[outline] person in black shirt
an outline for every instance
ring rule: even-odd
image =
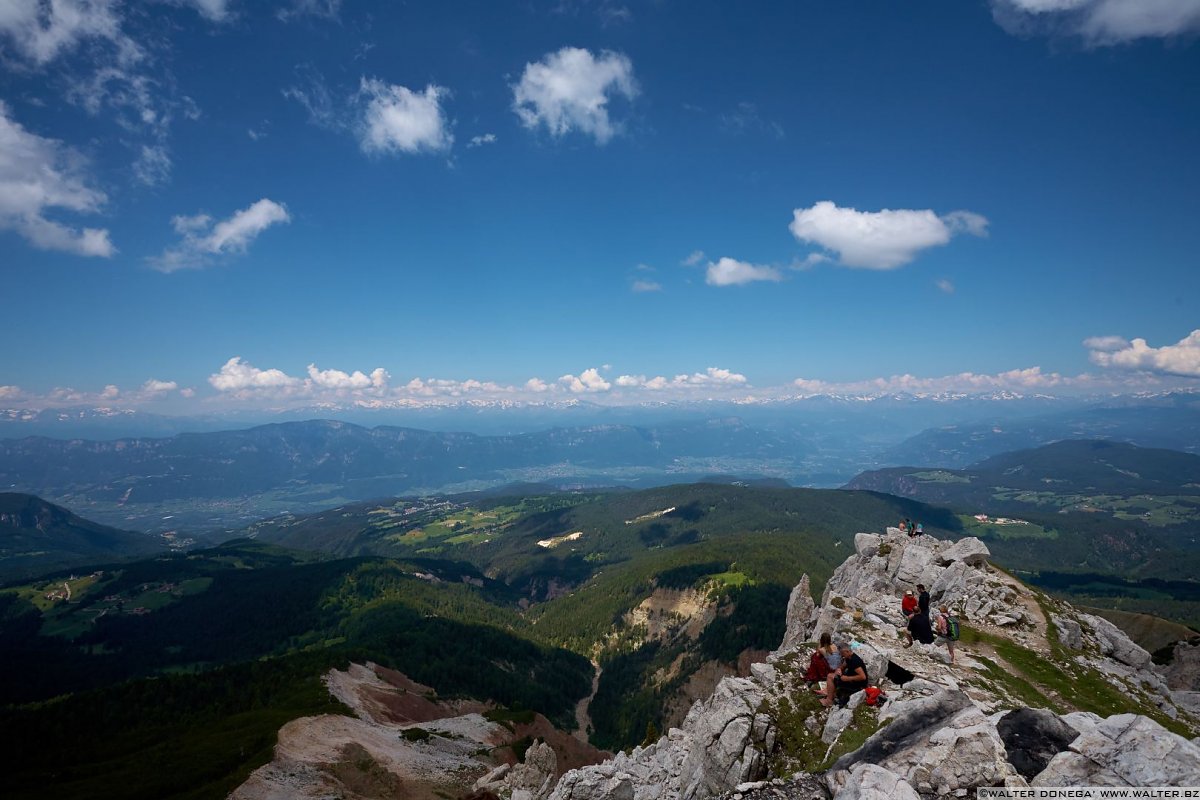
[[[817,692],[824,695],[821,701],[822,705],[828,707],[832,705],[836,697],[839,701],[867,687],[869,680],[865,664],[861,658],[853,652],[851,645],[847,642],[842,642],[839,646],[839,650],[842,656],[842,663],[838,670],[828,678],[824,692]]]
[[[918,641],[924,644],[931,644],[935,639],[928,613],[924,609],[920,609],[909,621],[905,635],[908,640],[906,646],[911,646],[914,640]]]
[[[917,584],[918,596],[918,603],[920,611],[927,616],[929,615],[930,607],[930,595],[923,584]]]

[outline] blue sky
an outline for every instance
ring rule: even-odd
[[[4,283],[0,400],[30,406],[102,401],[175,409],[237,403],[281,405],[340,399],[384,403],[471,397],[632,399],[906,389],[1064,391],[1194,384],[1200,373],[1200,275],[1196,261],[1200,136],[1200,5],[1194,0],[945,0],[925,3],[541,2],[428,3],[55,0],[0,0],[0,269]]]

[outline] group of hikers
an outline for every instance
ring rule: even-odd
[[[898,528],[902,533],[907,533],[910,538],[923,535],[923,523],[919,522],[914,523],[911,519],[905,518],[899,522]]]
[[[917,584],[917,595],[911,590],[906,590],[901,602],[902,612],[907,621],[906,629],[903,633],[907,640],[906,647],[912,646],[914,640],[923,644],[936,643],[947,648],[950,664],[955,664],[955,643],[959,637],[959,624],[956,618],[949,613],[947,606],[943,605],[939,607],[937,613],[931,617],[930,608],[930,595],[923,584]]]
[[[870,693],[879,694],[879,690],[871,686],[865,663],[854,651],[852,643],[848,640],[840,641],[835,648],[830,632],[821,633],[817,649],[812,653],[805,681],[815,684],[813,691],[822,697],[821,703],[828,708],[835,702],[843,706],[850,696],[859,691],[867,690],[869,703],[874,700]],[[955,664],[955,644],[959,637],[959,623],[944,604],[930,620],[930,595],[923,584],[916,584],[917,593],[906,589],[901,602],[902,612],[907,622],[903,635],[908,640],[904,647],[911,647],[914,641],[924,644],[937,643],[947,648],[950,664]]]

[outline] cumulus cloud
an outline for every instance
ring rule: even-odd
[[[821,201],[809,208],[795,208],[790,230],[799,241],[816,245],[837,254],[839,262],[846,267],[886,270],[898,268],[912,261],[922,250],[947,244],[955,234],[962,233],[983,237],[987,234],[987,219],[970,211],[955,211],[940,217],[931,210],[887,209],[875,212],[864,212],[851,208],[843,208],[830,201]]]
[[[14,385],[0,385],[0,401],[12,401],[21,399],[25,396],[25,392],[18,386]]]
[[[186,268],[199,268],[209,265],[214,257],[244,253],[252,242],[264,231],[273,225],[290,222],[291,218],[285,206],[269,199],[263,198],[223,220],[216,222],[207,214],[174,216],[172,223],[174,230],[182,236],[182,242],[149,262],[156,268],[167,273]]]
[[[550,385],[539,378],[534,377],[529,379],[524,385],[524,389],[530,392],[537,393],[544,393],[550,390]]]
[[[278,369],[259,369],[235,356],[227,361],[218,372],[209,376],[208,383],[219,392],[242,392],[247,390],[276,389],[295,387],[301,385],[301,379],[290,376]]]
[[[758,281],[782,281],[782,273],[775,267],[756,265],[727,257],[722,257],[717,261],[708,263],[706,274],[706,281],[709,285],[718,286],[742,285]]]
[[[139,391],[146,396],[160,396],[175,390],[179,387],[175,381],[164,381],[152,378],[144,382]]]
[[[558,379],[558,383],[572,393],[599,392],[604,392],[611,389],[611,383],[603,378],[598,368],[590,368],[585,370],[577,376],[570,374],[564,375]]]
[[[473,136],[469,141],[467,147],[472,148],[494,143],[497,141],[497,136],[492,133],[487,133],[485,134]]]
[[[346,389],[364,389],[368,388],[385,389],[390,375],[382,368],[377,368],[368,375],[360,371],[349,373],[335,369],[319,370],[315,364],[309,364],[307,368],[308,375],[314,386],[325,389],[341,390]]]
[[[513,109],[525,127],[533,129],[543,126],[556,138],[576,130],[592,136],[598,144],[603,144],[622,131],[622,125],[609,118],[609,102],[618,96],[631,100],[638,94],[638,86],[634,77],[632,62],[624,54],[603,50],[598,57],[583,48],[565,47],[555,52],[545,55],[540,61],[527,63],[519,81],[513,88]]]
[[[792,384],[805,395],[824,395],[833,394],[875,396],[887,394],[931,394],[1037,390],[1088,383],[1085,376],[1070,378],[1055,372],[1045,372],[1036,367],[1016,369],[994,374],[983,374],[967,372],[937,377],[922,377],[906,374],[847,382],[832,382],[815,379],[797,378]]]
[[[1200,378],[1200,329],[1193,331],[1175,344],[1154,348],[1145,339],[1139,338],[1129,340],[1116,336],[1091,337],[1083,343],[1090,351],[1091,362],[1103,367],[1190,378]]]
[[[661,284],[655,281],[641,280],[634,280],[631,286],[631,291],[638,293],[658,292],[662,290]]]
[[[56,250],[84,256],[110,257],[116,252],[107,229],[95,228],[78,229],[49,217],[48,213],[56,211],[80,214],[94,214],[100,211],[107,199],[104,193],[88,185],[82,158],[59,141],[42,137],[27,130],[12,118],[7,105],[0,101],[0,229],[12,230],[39,249]]]
[[[679,374],[669,379],[664,376],[659,376],[648,378],[644,375],[621,375],[614,381],[619,388],[640,388],[652,391],[700,389],[718,389],[741,388],[749,385],[746,376],[724,368],[710,367],[703,373]]]
[[[423,92],[415,92],[403,86],[385,83],[381,80],[362,78],[358,98],[363,107],[362,115],[358,128],[359,141],[363,151],[370,154],[416,153],[446,151],[452,146],[453,139],[441,102],[449,96],[449,89],[429,83]]]
[[[1200,0],[993,0],[992,7],[995,20],[1012,33],[1060,34],[1078,37],[1092,45],[1112,45],[1143,38],[1169,38],[1200,33]]]

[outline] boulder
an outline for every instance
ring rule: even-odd
[[[1143,669],[1151,665],[1151,657],[1148,652],[1136,644],[1114,624],[1103,618],[1081,613],[1079,621],[1088,626],[1096,639],[1102,653],[1136,669]]]
[[[552,748],[545,742],[537,740],[526,751],[524,763],[512,767],[503,782],[513,789],[513,795],[515,799],[517,791],[526,791],[532,800],[539,800],[548,796],[555,785],[557,774],[557,758]]]
[[[831,791],[836,793],[847,786],[856,764],[873,764],[897,774],[921,795],[950,795],[981,786],[1000,786],[1016,774],[1006,760],[1004,745],[994,727],[963,692],[945,691],[933,696],[890,704],[886,714],[893,720],[866,741],[857,751],[837,760],[827,775]]]
[[[1065,616],[1061,616],[1057,614],[1050,614],[1050,621],[1054,623],[1055,629],[1058,633],[1058,640],[1070,650],[1084,650],[1084,628],[1080,627],[1078,622]]]
[[[860,556],[872,557],[876,555],[883,538],[877,534],[863,533],[856,533],[854,542],[856,553]]]
[[[831,744],[838,739],[852,720],[853,712],[850,708],[833,708],[829,713],[821,737],[822,741],[827,744]],[[854,695],[860,696],[861,692]]]
[[[834,800],[919,800],[920,796],[901,776],[873,764],[859,764],[852,770],[845,784],[834,796]]]
[[[1061,720],[1057,715],[1046,709],[1023,708],[1004,714],[996,725],[999,734],[1005,746],[1009,763],[1026,779],[1031,779],[1044,770],[1054,756],[1066,749],[1081,733]]]
[[[1170,689],[1191,692],[1200,691],[1200,642],[1194,644],[1180,640],[1174,647],[1172,660],[1166,671],[1166,679]]]
[[[1030,782],[1033,787],[1082,786],[1129,786],[1140,787],[1200,785],[1200,747],[1191,741],[1169,731],[1148,717],[1131,714],[1122,714],[1109,717],[1075,739],[1066,751],[1060,753]]]
[[[937,562],[944,565],[948,565],[957,562],[962,562],[968,565],[977,567],[985,565],[990,554],[989,550],[983,542],[975,537],[965,537],[940,551],[937,555]]]

